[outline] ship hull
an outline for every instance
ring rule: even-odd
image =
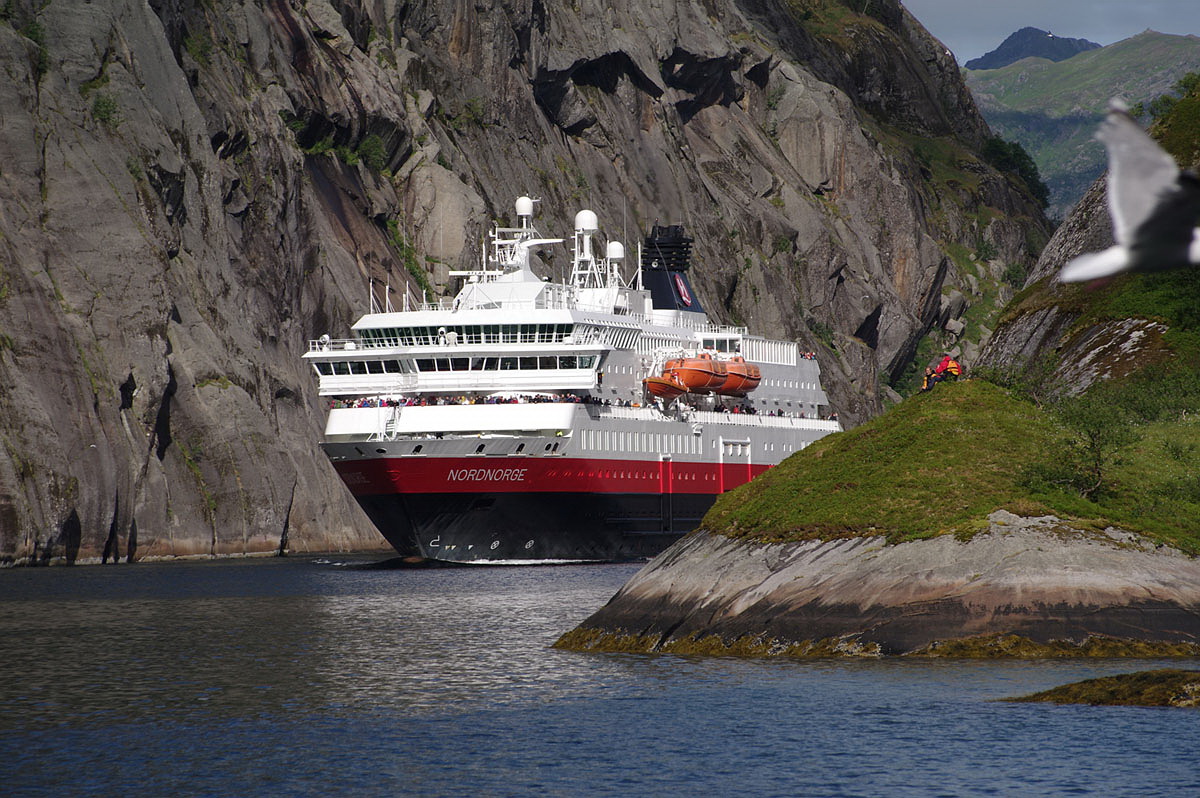
[[[390,457],[339,461],[334,465],[370,519],[400,555],[459,562],[625,561],[651,558],[696,526],[720,493],[744,483],[768,467],[764,465],[661,461],[593,460],[541,457],[507,459]]]
[[[507,563],[625,561],[646,559],[657,554],[695,527],[716,497],[710,494],[631,494],[482,492],[451,494],[403,494],[358,496],[362,508],[400,554],[454,562],[502,564]]]

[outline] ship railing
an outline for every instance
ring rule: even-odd
[[[595,418],[609,418],[633,420],[661,420],[665,417],[660,411],[651,406],[635,407],[613,406],[588,403],[581,405]]]
[[[335,339],[323,338],[309,341],[309,352],[316,352],[351,351],[367,348],[363,344],[363,342],[357,339]]]
[[[829,431],[841,431],[841,425],[836,419],[803,418],[792,416],[773,416],[761,414],[733,413],[726,413],[710,411],[695,411],[688,416],[688,420],[704,424],[720,424],[756,427],[805,429]]]
[[[418,384],[418,374],[388,374],[380,375],[321,376],[319,383],[319,394],[323,396],[353,396],[372,397],[383,395],[406,393],[415,389]]]

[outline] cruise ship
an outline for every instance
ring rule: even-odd
[[[387,301],[354,323],[349,339],[321,335],[305,355],[319,376],[319,393],[331,403],[322,449],[367,514],[401,556],[468,563],[531,563],[636,560],[652,556],[695,527],[719,494],[735,488],[840,426],[821,387],[818,362],[795,343],[750,335],[745,327],[710,324],[688,277],[692,241],[680,225],[655,226],[639,247],[636,264],[628,267],[621,242],[602,242],[594,211],[579,211],[571,240],[542,237],[534,226],[534,200],[523,196],[516,201],[517,227],[495,226],[475,270],[450,272],[464,283],[453,300],[408,303],[395,311]],[[570,248],[570,269],[557,280],[535,275],[530,259]]]

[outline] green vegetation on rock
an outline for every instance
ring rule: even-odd
[[[1086,680],[1043,691],[1030,695],[1006,700],[1016,702],[1045,702],[1065,704],[1113,705],[1167,707],[1200,707],[1200,670],[1161,669]]]
[[[987,515],[999,508],[1024,516],[1057,515],[1072,530],[1095,530],[1115,525],[1193,553],[1200,553],[1200,422],[1200,381],[1181,373],[1170,379],[1138,378],[1083,398],[1042,407],[1014,392],[979,379],[940,385],[899,405],[865,425],[821,439],[752,482],[720,497],[701,525],[734,538],[771,542],[883,535],[893,543],[951,533],[965,539],[987,528]]]
[[[763,657],[802,659],[884,656],[878,643],[860,641],[856,635],[799,641],[780,640],[766,635],[745,635],[727,640],[716,634],[696,634],[666,639],[660,634],[638,634],[606,631],[581,625],[564,634],[552,645],[556,649],[613,653],[668,654],[695,656]],[[1194,643],[1121,639],[1095,635],[1078,644],[1066,639],[1042,644],[1017,634],[990,634],[935,642],[902,656],[913,658],[983,659],[1109,658],[1118,657],[1151,658],[1195,657],[1200,655],[1200,647]],[[1052,700],[1029,697],[1020,700]]]
[[[1049,507],[1030,507],[1025,491],[1019,483],[1020,464],[1033,460],[1056,439],[1051,421],[1031,404],[981,380],[944,385],[898,405],[884,415],[854,429],[823,438],[746,485],[720,497],[701,525],[733,537],[775,541],[885,535],[894,542],[949,533],[970,535],[986,527],[986,515],[1001,506],[1019,514],[1046,514]]]

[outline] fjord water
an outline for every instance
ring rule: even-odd
[[[1200,711],[1019,705],[990,701],[1085,678],[1180,663],[1115,661],[771,661],[573,653],[551,650],[548,645],[609,598],[638,565],[367,571],[370,558],[287,558],[0,571],[0,791],[7,795],[832,795],[1200,795]]]

